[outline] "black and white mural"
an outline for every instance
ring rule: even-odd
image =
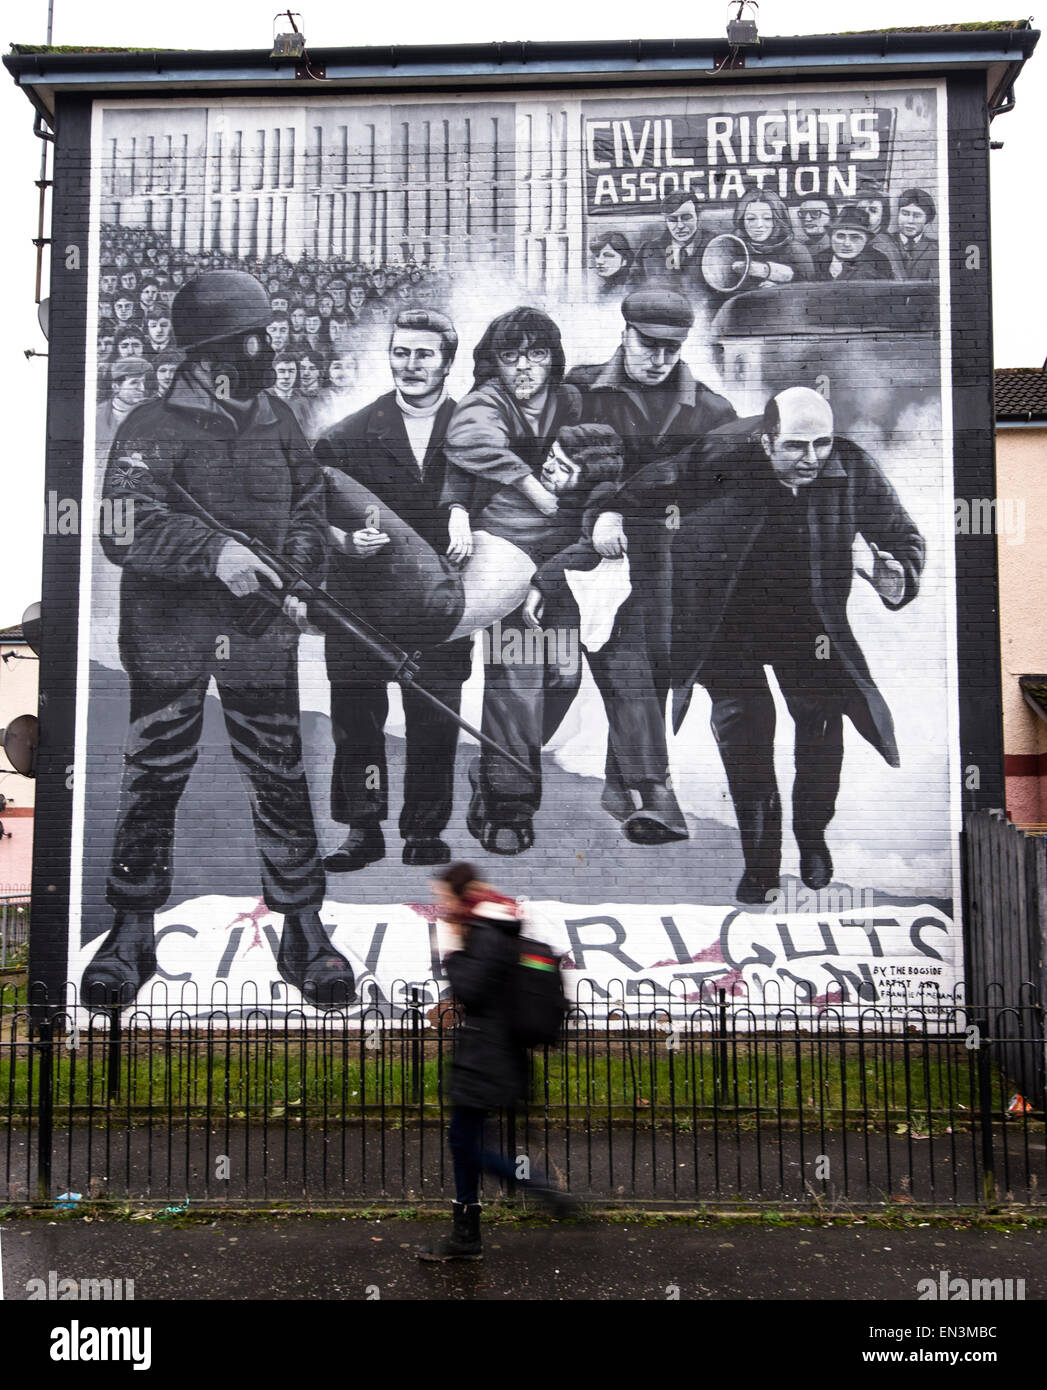
[[[68,972],[87,998],[163,1003],[228,999],[235,1013],[391,1002],[439,972],[440,931],[426,885],[434,867],[461,858],[526,902],[535,930],[562,948],[592,1007],[637,994],[689,1008],[727,994],[832,1007],[954,988],[959,979],[957,713],[948,356],[944,89],[813,89],[455,99],[97,103],[93,119],[92,324],[83,484],[100,522],[84,539],[73,900]]]

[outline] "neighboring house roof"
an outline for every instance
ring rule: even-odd
[[[1042,368],[1007,368],[994,371],[995,405],[995,416],[997,421],[1047,421],[1047,372]]]
[[[21,625],[16,625],[6,628],[0,629],[0,643],[25,643],[25,639]]]

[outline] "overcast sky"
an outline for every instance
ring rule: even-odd
[[[44,349],[34,302],[36,213],[39,143],[32,135],[32,108],[4,71],[0,76],[0,133],[10,180],[0,227],[3,263],[6,269],[5,328],[0,345],[0,407],[6,428],[1,627],[17,622],[26,606],[40,596],[40,541],[44,501],[43,475],[46,359],[24,357],[24,348]],[[638,6],[634,0],[603,0],[600,4],[542,0],[508,8],[474,0],[358,6],[327,0],[299,0],[306,39],[314,47],[380,44],[633,38],[714,37],[724,33],[730,7],[718,1],[688,6]],[[1047,87],[1040,72],[1047,58],[1038,51],[1017,85],[1017,109],[993,122],[992,137],[1005,145],[991,155],[996,366],[1041,366],[1047,353],[1047,327],[1043,221],[1047,208],[1043,147],[1047,129]],[[274,0],[181,0],[169,6],[150,6],[138,0],[55,0],[53,43],[144,48],[263,48],[272,43]],[[1020,18],[1017,7],[990,0],[852,0],[839,7],[799,0],[763,0],[757,17],[761,34],[798,34]],[[46,39],[47,0],[24,0],[16,17],[13,6],[6,6],[3,42],[39,43]]]

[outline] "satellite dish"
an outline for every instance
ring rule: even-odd
[[[40,602],[34,602],[25,611],[22,616],[21,623],[22,632],[27,643],[38,656],[40,655],[42,621],[41,606]]]
[[[713,238],[705,249],[701,262],[702,275],[710,287],[722,293],[729,293],[738,289],[748,276],[750,265],[750,256],[744,240],[730,234],[723,234]],[[739,270],[734,267],[740,263],[743,268]]]
[[[38,741],[38,718],[33,715],[23,715],[18,717],[2,731],[2,743],[4,751],[16,772],[30,778],[35,778],[35,758]]]
[[[46,298],[38,304],[38,321],[45,340],[49,340],[49,298]]]

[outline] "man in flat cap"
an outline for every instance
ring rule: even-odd
[[[147,398],[152,370],[149,363],[141,355],[115,361],[110,365],[109,376],[111,387],[111,399],[98,407],[96,422],[96,449],[107,454],[118,427],[134,408]]]
[[[673,532],[666,518],[637,518],[627,537],[632,592],[618,612],[610,639],[599,651],[589,653],[589,663],[606,706],[609,728],[603,808],[622,823],[625,835],[636,843],[657,844],[686,838],[689,832],[669,780],[665,711],[669,680]],[[696,316],[684,295],[659,287],[644,287],[627,296],[620,305],[625,322],[620,346],[608,362],[574,368],[566,380],[583,392],[583,421],[610,425],[624,440],[625,480],[642,468],[680,452],[737,415],[728,401],[695,379],[680,355]],[[605,543],[593,537],[603,558],[619,558],[625,551],[617,537]]]

